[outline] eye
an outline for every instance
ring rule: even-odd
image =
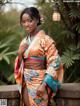
[[[29,22],[32,22],[34,20],[30,19]]]
[[[28,20],[22,20],[23,23],[27,23],[26,22],[30,23],[34,20],[30,19],[26,19]]]
[[[26,21],[27,20],[22,20],[22,23],[25,23]]]

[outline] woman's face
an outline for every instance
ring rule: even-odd
[[[31,18],[28,14],[24,13],[22,17],[21,23],[23,27],[25,30],[26,31],[30,33],[34,32],[36,30],[37,26],[37,20],[35,19],[31,19]]]

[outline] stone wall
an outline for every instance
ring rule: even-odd
[[[20,106],[20,95],[17,88],[17,85],[6,85],[4,86],[0,86],[0,106]],[[4,101],[4,102],[3,103],[3,101]],[[8,103],[5,103],[6,102]]]
[[[61,89],[59,92],[58,94],[57,92],[56,99],[56,105],[59,106],[80,106],[80,83],[64,83],[66,84],[62,84]]]
[[[80,106],[80,83],[64,83],[66,84],[62,84],[60,91],[58,92],[55,98],[56,102],[56,106]],[[7,100],[7,105],[3,105],[4,103],[1,105],[0,103],[0,106],[20,106],[20,96],[19,92],[17,88],[17,85],[6,85],[4,86],[0,86],[0,101],[3,100],[3,101]]]

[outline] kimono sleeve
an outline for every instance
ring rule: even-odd
[[[15,60],[14,71],[14,76],[17,84],[22,84],[22,74],[24,65],[23,61],[21,57],[22,54],[17,53],[19,54],[18,55]],[[23,50],[24,48],[23,47],[24,43],[25,45],[26,39],[23,39],[20,44],[19,48],[21,52],[25,50]]]
[[[19,57],[17,56],[15,60],[14,73],[14,77],[16,81],[16,83],[21,84],[22,83],[21,72],[20,68]]]
[[[28,46],[27,42],[27,38],[26,37],[21,41],[18,51],[18,55],[22,55]]]
[[[61,63],[62,65],[60,57],[58,53],[58,49],[57,51],[54,40],[50,37],[46,35],[45,39],[44,40],[44,49],[46,57],[47,63],[47,68],[45,74],[44,83],[45,81],[47,85],[55,92],[56,92],[59,87],[60,89],[60,83],[62,82],[63,76],[63,69],[60,68],[62,68]]]

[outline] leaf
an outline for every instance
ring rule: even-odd
[[[63,54],[61,58],[62,61],[66,68],[68,68],[72,66],[75,62],[75,61],[80,59],[80,53],[75,53],[75,51],[69,48],[70,49],[66,49],[66,50]]]
[[[6,57],[4,54],[3,58],[9,65],[10,63],[10,61],[7,55]]]
[[[7,48],[1,52],[0,55],[0,61],[2,61],[3,57],[5,54],[9,49],[10,48]]]
[[[7,43],[2,43],[4,44],[0,44],[0,48],[6,47],[7,45]]]
[[[75,62],[71,59],[70,58],[70,57],[66,55],[63,55],[61,59],[66,68],[69,68],[71,66],[73,66],[71,65]]]
[[[16,55],[17,51],[11,51],[13,52],[9,52],[5,54],[6,56],[11,55]]]
[[[80,24],[79,22],[76,26],[76,32],[77,30],[79,34],[80,32]]]
[[[65,30],[61,32],[61,35],[63,35],[67,38],[71,37],[72,38],[76,35],[72,32],[68,30]]]
[[[14,83],[15,82],[14,75],[15,74],[11,74],[8,79]]]
[[[0,61],[2,61],[3,57],[2,53],[1,55],[0,53]]]
[[[70,17],[75,18],[80,18],[80,11],[79,11],[76,9],[71,9],[69,15]]]
[[[9,49],[9,47],[8,47],[2,51],[1,54],[2,54],[6,53]]]
[[[13,36],[12,38],[8,38],[10,39],[5,42],[1,42],[0,47],[1,48],[2,48],[6,47],[10,45],[12,41],[14,41],[15,38]]]

